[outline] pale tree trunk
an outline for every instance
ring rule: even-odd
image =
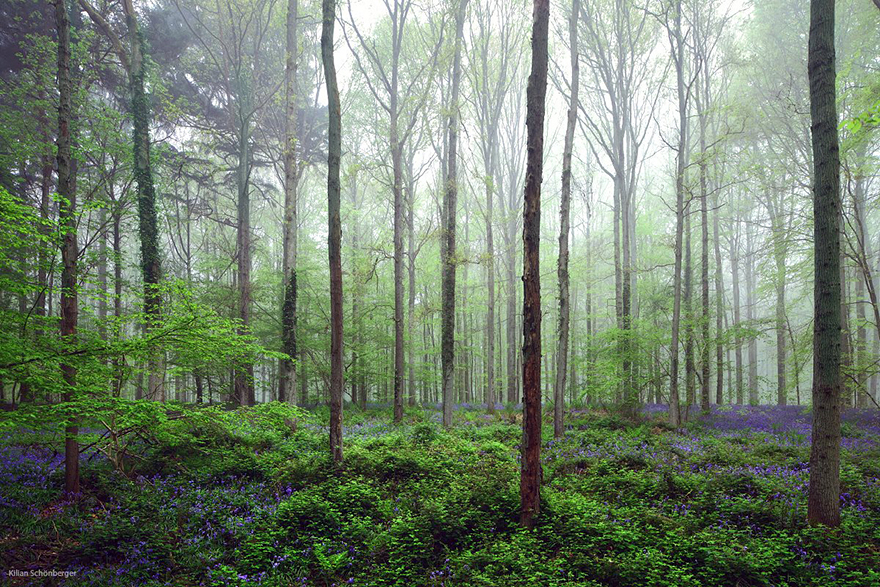
[[[327,182],[328,204],[328,239],[330,280],[331,332],[330,418],[330,447],[333,461],[338,464],[343,460],[342,420],[343,414],[343,305],[341,247],[340,188],[341,134],[341,108],[334,61],[333,49],[336,0],[323,0],[322,15],[321,54],[327,89],[329,118],[328,141],[328,178]]]
[[[448,112],[448,143],[447,166],[443,204],[442,257],[442,329],[441,342],[443,425],[449,428],[452,424],[453,391],[455,368],[455,316],[456,226],[458,181],[457,173],[459,112],[459,101],[463,31],[467,0],[460,0],[455,17],[456,31],[453,60],[452,87]]]
[[[724,346],[722,341],[723,323],[725,316],[723,301],[724,282],[722,274],[722,263],[719,227],[720,206],[716,187],[716,194],[713,199],[715,210],[713,217],[713,227],[715,270],[714,274],[716,325],[716,404],[720,405],[724,403],[723,399],[724,379],[723,373],[724,367]]]
[[[543,165],[543,141],[548,54],[549,0],[534,0],[532,35],[532,68],[527,87],[527,164],[524,197],[523,230],[523,368],[523,432],[520,486],[521,503],[520,524],[531,529],[540,510],[539,490],[542,476],[540,459],[541,437],[541,311],[539,263],[541,188]]]
[[[865,285],[864,272],[860,270],[856,276],[854,298],[856,310],[857,329],[856,344],[854,353],[856,378],[855,383],[855,406],[863,408],[868,406],[867,371],[868,362],[867,357],[867,339],[865,299]],[[859,249],[855,251],[859,266],[867,266],[872,256],[870,245],[865,229],[866,224],[865,211],[865,179],[862,167],[864,163],[864,148],[860,147],[857,151],[856,160],[855,183],[853,195],[854,214],[856,223],[856,245]]]
[[[298,167],[296,154],[297,144],[297,105],[296,82],[298,55],[298,37],[297,32],[298,0],[288,0],[287,4],[285,78],[285,147],[283,155],[284,167],[284,187],[285,193],[283,235],[283,272],[284,295],[282,306],[282,351],[290,357],[279,360],[279,379],[278,400],[296,405],[296,372],[294,361],[297,355],[297,247],[298,233],[297,200]]]
[[[672,54],[676,72],[678,110],[679,118],[679,136],[676,160],[676,232],[675,236],[673,286],[673,310],[671,339],[669,417],[670,425],[678,427],[681,423],[679,395],[679,340],[681,321],[683,236],[685,223],[684,183],[688,149],[688,96],[684,79],[684,47],[681,28],[681,0],[677,0],[674,16],[674,27],[668,31]]]
[[[687,211],[685,219],[685,248],[684,289],[683,293],[685,309],[685,367],[686,401],[688,409],[696,403],[696,371],[694,347],[693,281],[692,276],[692,236],[690,212],[691,199],[686,206]]]
[[[730,239],[730,249],[732,284],[733,317],[735,358],[735,385],[736,403],[742,405],[744,401],[744,390],[742,336],[740,331],[741,319],[740,296],[739,269],[740,259],[739,255],[740,227],[739,218],[735,222],[734,234]]]
[[[413,161],[410,155],[408,163],[409,167],[408,182],[407,214],[408,238],[407,254],[408,258],[408,305],[407,328],[407,338],[409,342],[408,351],[408,402],[411,407],[417,403],[416,392],[415,369],[415,351],[414,324],[416,291],[415,266],[417,252],[415,248],[415,235],[414,214],[415,182],[412,167]]]
[[[78,314],[77,281],[78,246],[76,228],[76,164],[72,156],[73,138],[71,132],[75,114],[73,107],[73,85],[71,73],[71,29],[66,0],[56,0],[55,12],[58,42],[57,56],[59,97],[57,151],[58,180],[57,184],[58,194],[61,199],[59,211],[59,223],[64,230],[61,244],[62,262],[61,314],[60,333],[68,349],[76,346]],[[78,425],[72,418],[65,423],[65,493],[72,495],[80,492],[79,466]],[[77,369],[72,364],[62,364],[65,387],[62,400],[68,402],[73,400],[73,391],[76,385]]]
[[[706,156],[706,126],[705,113],[701,111],[699,119],[700,155],[699,171],[701,218],[701,318],[700,322],[702,343],[701,356],[701,409],[704,413],[708,413],[710,409],[710,321],[709,288],[709,249],[708,224],[707,169]],[[722,372],[719,368],[718,375]]]
[[[811,0],[811,20],[809,40],[808,67],[810,86],[811,123],[814,175],[813,195],[815,280],[814,285],[814,362],[812,438],[808,503],[808,519],[811,524],[838,526],[840,522],[840,403],[840,285],[839,281],[840,237],[838,221],[841,209],[840,194],[840,168],[835,93],[836,79],[834,37],[835,4],[833,0]]]
[[[753,236],[751,227],[746,228],[746,256],[745,270],[747,299],[746,304],[746,320],[751,327],[756,317],[755,307],[757,303],[755,292],[756,287],[754,265],[755,253],[753,245]],[[749,340],[748,347],[749,371],[748,375],[749,399],[750,405],[757,405],[759,401],[758,376],[758,364],[757,341],[753,335]]]
[[[572,155],[574,135],[577,118],[579,83],[579,65],[577,41],[577,25],[580,8],[580,0],[573,0],[569,24],[569,37],[572,75],[571,82],[571,92],[564,143],[560,212],[560,226],[558,268],[559,303],[557,360],[554,393],[554,436],[558,438],[564,434],[564,396],[568,366],[570,315],[569,269],[569,234],[571,195]]]

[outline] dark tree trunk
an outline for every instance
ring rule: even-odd
[[[133,121],[134,175],[137,191],[138,213],[142,272],[144,284],[144,309],[147,334],[159,326],[161,318],[161,293],[158,286],[161,276],[161,257],[158,240],[158,220],[155,201],[155,191],[151,167],[149,126],[150,122],[150,102],[145,90],[146,67],[142,47],[142,34],[139,28],[132,0],[125,0],[123,4],[125,12],[131,50],[129,78]],[[148,398],[164,402],[164,365],[159,350],[151,351],[148,384]]]
[[[296,80],[298,57],[298,37],[297,32],[298,0],[288,0],[287,7],[286,39],[285,92],[286,115],[285,120],[284,180],[285,196],[283,234],[283,272],[284,296],[282,306],[282,351],[289,356],[279,361],[279,384],[278,397],[279,401],[296,405],[296,371],[293,363],[297,355],[297,274],[296,270],[298,229],[297,206],[297,192],[298,174],[296,153],[297,131],[297,109]]]
[[[814,206],[814,292],[815,314],[814,319],[813,412],[808,505],[808,519],[811,524],[838,526],[840,522],[839,496],[840,492],[840,342],[841,336],[840,313],[840,237],[838,219],[841,211],[839,157],[835,87],[836,79],[834,37],[835,5],[833,0],[811,0],[811,19],[809,40],[808,69],[810,85],[811,125],[814,174],[813,198]]]
[[[554,436],[558,438],[564,434],[564,396],[568,366],[570,315],[569,269],[569,231],[571,196],[572,154],[579,96],[579,66],[577,42],[577,26],[580,9],[580,0],[573,0],[569,25],[569,36],[572,74],[570,100],[564,142],[560,213],[559,253],[557,269],[559,293],[558,339],[556,374],[554,390]]]
[[[71,73],[71,29],[66,0],[57,0],[55,13],[58,39],[57,57],[59,98],[57,152],[58,181],[57,187],[60,198],[59,221],[63,231],[61,247],[62,258],[61,311],[60,333],[68,349],[76,346],[78,314],[77,283],[77,266],[78,248],[76,228],[76,164],[72,156],[73,138],[71,132],[74,118],[73,101],[73,85]],[[79,494],[79,463],[78,428],[76,420],[70,419],[65,423],[65,493],[70,494]],[[64,402],[72,401],[76,384],[77,370],[72,364],[62,364],[62,369],[65,383]]]
[[[532,35],[532,68],[527,87],[527,163],[524,196],[523,231],[523,296],[523,432],[520,487],[521,499],[520,524],[527,528],[533,527],[540,510],[539,490],[541,481],[540,449],[541,445],[541,306],[539,260],[541,189],[543,166],[543,143],[548,54],[549,0],[534,0]]]
[[[328,237],[330,280],[331,329],[330,424],[330,445],[333,461],[340,464],[343,459],[342,429],[343,361],[343,305],[341,247],[340,188],[341,134],[341,109],[334,61],[333,46],[336,0],[323,0],[323,21],[321,39],[321,52],[328,97],[329,124],[328,137]]]
[[[449,107],[447,168],[443,204],[443,230],[441,235],[442,277],[442,322],[441,345],[443,421],[445,427],[451,426],[455,367],[455,301],[456,241],[458,130],[459,122],[459,101],[461,69],[461,57],[463,38],[463,30],[467,0],[461,0],[456,15],[456,36],[454,46],[452,88]]]

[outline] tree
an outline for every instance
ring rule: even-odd
[[[681,0],[677,0],[670,10],[672,21],[666,27],[672,59],[676,75],[676,92],[678,104],[679,128],[676,157],[676,228],[674,245],[673,308],[670,358],[670,379],[669,418],[671,426],[679,426],[681,422],[679,399],[679,339],[681,323],[683,238],[686,212],[684,195],[685,189],[684,182],[688,156],[688,117],[690,86],[686,80],[684,45],[681,23]]]
[[[541,444],[541,314],[539,259],[541,190],[543,167],[543,140],[548,61],[549,0],[534,0],[532,35],[532,67],[527,86],[527,161],[524,196],[523,229],[523,372],[523,433],[520,486],[521,501],[520,524],[527,528],[532,528],[540,509],[539,491],[541,480],[540,450]]]
[[[279,365],[279,381],[278,400],[296,404],[296,371],[293,361],[297,354],[297,274],[296,270],[298,229],[297,204],[297,192],[298,174],[296,153],[297,145],[297,104],[296,80],[298,56],[299,52],[297,32],[298,0],[288,0],[286,30],[285,73],[285,131],[283,156],[284,160],[284,184],[283,263],[282,267],[284,290],[284,297],[282,305],[282,350],[289,358],[281,359]]]
[[[412,23],[408,23],[413,6],[413,0],[385,0],[384,4],[390,20],[391,32],[391,63],[386,65],[375,42],[368,42],[359,31],[352,15],[351,26],[358,38],[363,57],[349,44],[359,68],[373,97],[389,117],[388,134],[392,167],[391,182],[393,201],[394,326],[394,421],[399,423],[403,419],[404,373],[405,364],[404,351],[404,304],[403,297],[404,277],[403,273],[404,251],[403,241],[404,219],[404,151],[410,141],[421,111],[428,97],[425,80],[433,78],[440,44],[428,50],[430,57],[412,71],[407,71],[401,62],[405,42],[409,40]]]
[[[811,0],[808,66],[813,164],[814,271],[814,377],[812,391],[813,411],[807,520],[812,524],[838,526],[840,522],[840,402],[841,388],[840,243],[839,220],[841,207],[840,192],[840,167],[835,85],[836,81],[835,49],[834,45],[835,5],[834,0]]]
[[[338,464],[343,461],[342,430],[343,356],[343,316],[340,197],[341,121],[341,107],[337,82],[333,50],[336,0],[323,0],[322,9],[321,53],[327,90],[329,119],[327,196],[328,200],[328,240],[330,276],[331,342],[330,409],[330,444],[333,461]]]
[[[133,126],[132,134],[134,177],[136,183],[141,260],[141,271],[143,275],[145,327],[147,332],[154,330],[160,325],[162,296],[159,287],[161,276],[161,253],[159,245],[158,219],[155,200],[155,190],[151,163],[150,128],[150,98],[145,89],[146,59],[141,32],[132,0],[124,0],[122,4],[129,36],[129,53],[126,52],[121,41],[104,17],[85,0],[79,0],[80,5],[99,29],[106,35],[129,79],[130,103]],[[163,360],[155,353],[151,357],[147,393],[149,398],[165,401]]]
[[[564,434],[563,417],[563,409],[564,395],[568,365],[570,316],[569,271],[569,235],[571,192],[571,162],[579,96],[579,68],[577,34],[577,25],[580,8],[580,0],[573,0],[570,17],[569,36],[572,75],[570,100],[564,141],[561,195],[558,270],[559,304],[557,362],[556,378],[554,388],[554,436],[558,438]]]
[[[457,173],[460,81],[461,75],[461,58],[463,39],[463,30],[466,12],[467,0],[460,0],[455,16],[456,35],[454,42],[452,85],[448,110],[447,151],[445,186],[443,202],[443,224],[441,234],[442,294],[442,323],[441,342],[443,425],[449,427],[452,423],[452,410],[455,364],[455,308],[456,250],[456,226],[458,181]]]
[[[60,333],[66,344],[76,345],[78,316],[77,277],[77,267],[78,253],[76,205],[76,164],[72,154],[73,145],[72,126],[75,122],[71,65],[71,27],[66,0],[55,0],[55,12],[58,41],[58,86],[59,94],[57,152],[58,194],[61,199],[59,211],[59,222],[62,232],[61,252],[62,256],[61,311]],[[65,425],[65,492],[69,494],[79,494],[79,464],[78,427],[75,421],[69,420]],[[63,399],[68,402],[73,399],[78,371],[74,365],[67,363],[62,365],[65,387]]]

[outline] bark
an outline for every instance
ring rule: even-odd
[[[412,167],[412,156],[408,162],[408,188],[407,209],[408,243],[407,249],[408,263],[408,305],[407,328],[407,338],[409,342],[408,351],[408,402],[410,406],[416,405],[415,356],[415,343],[414,332],[416,287],[415,270],[415,265],[417,253],[415,247],[414,203],[415,189]]]
[[[687,164],[688,110],[688,99],[684,78],[684,50],[681,34],[681,1],[677,0],[674,18],[674,27],[669,33],[671,49],[676,72],[677,94],[679,121],[679,136],[676,160],[676,229],[674,250],[673,297],[673,311],[671,341],[669,415],[670,425],[678,427],[681,423],[679,396],[679,340],[681,321],[683,240],[685,208],[684,195],[684,181]]]
[[[784,244],[785,235],[780,212],[775,206],[770,206],[771,214],[771,222],[773,226],[774,250],[776,298],[776,304],[775,327],[777,343],[777,405],[787,405],[787,390],[786,373],[787,349],[785,315],[785,303],[786,272],[785,261],[787,248]]]
[[[159,247],[158,220],[155,201],[155,191],[151,166],[149,126],[150,122],[150,102],[145,90],[146,67],[142,46],[142,38],[132,0],[124,0],[123,4],[130,41],[129,79],[133,120],[134,174],[137,194],[141,265],[144,287],[144,306],[146,334],[159,327],[161,319],[161,293],[158,288],[161,277],[161,255]],[[165,401],[164,380],[164,362],[158,349],[151,350],[148,383],[148,398]]]
[[[575,127],[577,122],[577,113],[579,94],[579,65],[577,41],[577,25],[580,8],[580,0],[573,0],[569,25],[569,39],[572,71],[570,100],[564,141],[560,212],[559,254],[557,271],[559,292],[557,364],[554,391],[554,435],[557,439],[564,434],[564,396],[568,366],[570,315],[569,268],[569,233],[571,197],[572,153]]]
[[[704,413],[708,413],[710,408],[710,346],[709,265],[708,211],[707,182],[706,143],[705,115],[702,111],[699,119],[700,129],[700,161],[699,170],[701,217],[701,332],[702,343],[701,356],[701,409]],[[719,368],[718,372],[719,376],[721,372]]]
[[[328,97],[329,128],[328,133],[328,239],[330,279],[331,331],[330,424],[330,444],[333,461],[338,464],[343,460],[342,422],[343,368],[343,304],[341,249],[340,188],[341,131],[341,109],[333,50],[336,0],[323,0],[323,19],[321,39],[321,52]]]
[[[841,209],[840,194],[840,167],[835,94],[836,79],[834,37],[835,5],[833,0],[811,0],[808,64],[814,180],[813,193],[814,239],[814,361],[812,438],[807,518],[810,523],[837,527],[840,522],[839,496],[840,492],[840,342],[841,336],[840,313],[840,235],[838,221]]]
[[[548,54],[549,0],[534,0],[532,35],[532,68],[527,87],[527,154],[523,220],[523,352],[523,433],[520,486],[521,500],[520,524],[527,528],[532,528],[540,511],[539,491],[541,480],[540,450],[541,446],[541,309],[539,259],[541,189],[543,166],[543,143]]]
[[[57,188],[60,199],[59,220],[63,233],[61,247],[62,258],[61,311],[60,333],[68,349],[76,346],[78,317],[77,274],[78,247],[76,228],[76,165],[72,156],[73,140],[71,127],[74,122],[73,87],[71,67],[71,29],[66,0],[56,0],[55,12],[58,42],[57,55],[59,102],[58,118],[57,157],[58,178]],[[65,424],[65,494],[79,494],[79,467],[78,424],[72,417]],[[61,367],[65,383],[64,402],[72,401],[77,375],[76,366],[64,363]]]
[[[725,319],[725,313],[723,305],[723,298],[724,282],[722,274],[722,262],[719,232],[719,221],[720,207],[716,190],[716,195],[713,200],[715,209],[713,216],[713,228],[715,269],[714,276],[715,298],[716,324],[716,404],[721,405],[723,401],[724,378],[723,374],[724,368],[724,346],[722,341],[723,323]]]
[[[298,58],[298,33],[297,29],[298,7],[298,0],[288,0],[287,7],[286,39],[285,92],[286,115],[285,120],[284,181],[285,197],[283,235],[283,271],[284,294],[282,309],[282,350],[289,358],[279,360],[279,384],[278,397],[279,401],[296,405],[296,371],[293,360],[297,355],[297,273],[296,269],[298,232],[297,201],[298,166],[297,159],[297,104],[296,81]]]
[[[696,403],[696,369],[694,349],[694,330],[692,260],[692,233],[689,209],[685,217],[685,256],[683,301],[685,306],[685,369],[686,401],[688,408]],[[690,208],[690,200],[685,207]]]
[[[450,99],[447,134],[448,138],[447,165],[443,203],[442,258],[442,277],[441,292],[442,298],[441,337],[443,425],[449,428],[452,424],[452,410],[455,367],[455,307],[456,239],[458,134],[459,120],[459,100],[461,69],[461,58],[465,15],[467,0],[460,0],[455,17],[456,31],[453,60],[452,87]]]
[[[753,325],[755,318],[755,306],[757,302],[755,298],[755,277],[753,264],[755,256],[753,245],[751,228],[747,228],[746,237],[746,257],[745,270],[747,298],[746,307],[746,319],[749,325]],[[749,405],[757,405],[759,401],[759,395],[757,369],[758,365],[757,344],[757,339],[753,335],[749,341],[748,348],[749,370]]]
[[[734,330],[735,364],[735,385],[736,403],[742,405],[744,401],[744,390],[742,336],[740,331],[741,319],[740,294],[739,271],[740,260],[739,255],[739,222],[737,219],[734,235],[731,239],[730,249],[732,281],[733,324]]]
[[[867,383],[868,375],[866,314],[865,301],[865,284],[867,280],[863,279],[864,271],[860,271],[856,276],[854,297],[855,297],[857,327],[856,331],[855,360],[856,382],[855,380],[856,406],[863,408],[868,407]],[[856,239],[858,248],[856,255],[860,269],[867,266],[872,255],[870,248],[870,242],[865,231],[866,222],[865,213],[866,200],[865,195],[865,177],[862,168],[864,161],[864,147],[860,147],[856,153],[856,168],[854,180],[855,184],[853,195],[854,214],[856,223]]]

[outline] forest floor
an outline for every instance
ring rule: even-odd
[[[661,407],[649,405],[640,424],[629,424],[601,410],[576,409],[568,412],[564,439],[552,440],[552,425],[545,423],[541,514],[533,532],[518,528],[519,484],[518,443],[522,433],[513,408],[491,415],[467,406],[456,411],[454,429],[443,431],[436,409],[407,409],[403,425],[392,425],[388,408],[345,409],[345,465],[337,470],[329,461],[325,408],[302,415],[298,427],[257,425],[240,409],[240,423],[212,424],[210,420],[172,420],[142,439],[141,452],[123,476],[104,457],[83,453],[81,496],[59,502],[62,456],[23,441],[24,434],[7,434],[0,458],[0,584],[131,585],[498,586],[838,586],[867,587],[880,585],[880,409],[844,412],[842,464],[842,526],[836,530],[809,527],[805,522],[810,432],[810,411],[800,407],[720,407],[675,431],[667,427]],[[76,573],[66,578],[34,578],[34,571]]]

